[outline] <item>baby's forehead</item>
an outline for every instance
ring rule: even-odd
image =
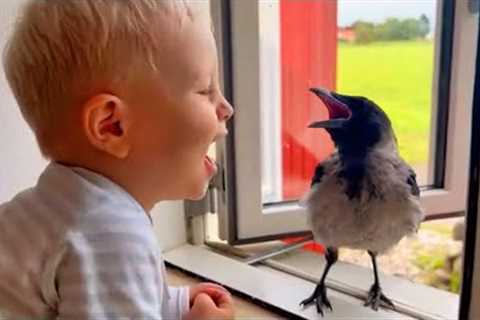
[[[212,31],[208,20],[192,20],[184,22],[181,28],[174,29],[170,34],[168,41],[164,43],[164,47],[159,49],[159,67],[170,69],[173,67],[179,72],[188,72],[193,77],[197,77],[206,70],[209,70],[215,67],[216,55],[216,46]]]
[[[173,0],[174,7],[169,9],[166,16],[162,17],[162,22],[173,27],[178,27],[178,23],[180,23],[180,27],[187,23],[191,23],[191,22],[203,24],[203,26],[210,29],[212,28],[209,3],[206,1],[189,1]]]

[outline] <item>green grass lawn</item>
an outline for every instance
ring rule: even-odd
[[[349,44],[343,43],[339,44],[338,58],[337,89],[340,93],[365,96],[374,101],[386,111],[392,121],[398,139],[401,155],[412,165],[426,165],[428,159],[431,115],[431,106],[433,70],[433,43],[429,41],[400,41],[398,42],[376,42],[366,45]]]

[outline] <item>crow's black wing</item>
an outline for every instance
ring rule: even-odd
[[[311,186],[313,186],[315,184],[320,182],[325,172],[324,166],[321,163],[316,166],[316,167],[314,175],[311,182]]]
[[[407,182],[410,186],[412,195],[419,197],[420,195],[420,190],[416,180],[416,173],[410,167],[410,174],[408,178],[407,177]]]

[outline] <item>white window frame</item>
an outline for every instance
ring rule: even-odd
[[[270,94],[264,94],[260,96],[260,105],[265,106],[261,108],[260,123],[264,125],[261,130],[262,174],[262,188],[263,202],[273,202],[277,199],[281,198],[283,185],[282,176],[281,126],[281,114],[278,107],[281,103],[281,95],[280,70],[279,66],[281,62],[280,51],[280,28],[279,5],[278,0],[271,0],[267,1],[260,1],[258,4],[260,13],[262,11],[262,18],[269,21],[259,26],[260,79],[260,92],[267,92]]]
[[[231,1],[232,26],[231,27],[233,83],[233,101],[236,112],[234,119],[235,132],[233,139],[235,151],[235,194],[230,194],[230,199],[235,198],[235,215],[221,212],[221,234],[232,243],[239,243],[276,237],[280,234],[295,234],[308,230],[304,209],[295,203],[264,206],[262,199],[262,146],[261,107],[261,76],[260,35],[258,2],[254,0]],[[440,189],[432,189],[422,192],[421,201],[428,218],[464,213],[466,200],[469,156],[469,133],[475,64],[476,40],[478,25],[476,17],[469,12],[467,1],[456,1],[454,36],[450,88],[450,105],[448,117],[448,129],[444,187]],[[281,102],[278,97],[268,102]],[[438,84],[436,79],[434,85],[434,93]],[[438,7],[442,7],[443,1],[439,1]],[[441,19],[437,19],[437,25],[441,25]],[[437,53],[436,65],[440,64]],[[436,42],[437,47],[440,41],[439,37]],[[436,121],[431,122],[435,128]]]
[[[207,280],[216,281],[237,293],[252,298],[266,306],[274,309],[287,318],[320,319],[314,307],[302,309],[298,304],[300,300],[309,295],[318,279],[300,271],[286,268],[283,273],[273,264],[268,262],[258,267],[248,265],[237,259],[230,259],[205,246],[192,246],[186,245],[167,252],[165,258],[169,264]],[[367,270],[359,266],[350,265],[339,262],[338,271],[342,277],[337,277],[334,269],[328,285],[333,290],[329,291],[331,301],[336,306],[335,313],[327,314],[326,319],[352,318],[352,316],[373,319],[456,319],[458,314],[458,296],[439,290],[389,276],[383,276],[382,284],[387,291],[394,291],[403,296],[405,303],[394,302],[403,310],[400,314],[392,311],[371,313],[369,309],[363,307],[357,298],[363,299],[366,293],[359,292],[357,288],[362,281],[368,281],[366,274]],[[464,264],[470,275],[462,289],[460,312],[460,319],[477,319],[480,314],[480,308],[477,302],[480,296],[479,283],[479,260],[474,258],[480,256],[480,232],[480,219],[476,219],[476,209],[468,214],[466,257]],[[463,31],[470,30],[474,35],[464,35],[462,40],[458,42],[471,41],[469,48],[476,52],[477,17],[472,17],[463,23]],[[222,36],[225,25],[216,24],[219,49],[225,59],[232,54],[231,48],[224,44],[229,41]],[[450,113],[450,121],[459,126],[464,126],[466,135],[470,141],[470,113],[461,117],[456,113]],[[219,194],[220,212],[225,212],[226,208],[236,204],[236,200],[232,195],[232,188]],[[475,66],[473,62],[469,71],[467,67],[456,67],[452,72],[452,85],[465,86],[467,82],[461,83],[461,72],[468,71],[467,76],[474,74]],[[237,172],[228,170],[218,184],[221,191],[223,186],[229,186]],[[463,57],[472,57],[468,53],[468,47],[458,45],[456,40],[453,54]],[[453,101],[465,103],[465,108],[470,109],[472,99],[458,97],[461,93],[450,95]],[[233,155],[225,153],[223,142],[218,149],[218,160],[222,163]],[[220,21],[221,13],[218,9],[220,2],[215,1],[213,11],[214,20]],[[237,89],[227,82],[225,88],[228,96]],[[229,216],[222,213],[219,217],[222,224],[228,223]],[[477,177],[480,164],[470,169]],[[472,153],[472,163],[480,163],[480,155],[474,158]],[[231,72],[232,66],[223,64],[221,68]],[[477,196],[471,188],[469,201]],[[457,19],[466,13],[457,9]],[[226,245],[225,250],[232,253],[236,250]],[[340,278],[347,281],[348,285],[338,283]],[[479,184],[478,180],[471,179],[471,184]],[[454,32],[462,35],[458,26]],[[227,143],[232,143],[233,138],[231,135]],[[235,158],[243,158],[239,155],[238,149]],[[472,92],[464,92],[469,98]],[[447,162],[453,161],[447,155]],[[227,163],[227,170],[229,165],[233,165],[231,161]],[[233,192],[239,186],[233,185]],[[245,17],[251,13],[244,11]],[[364,282],[362,288],[368,288]],[[223,1],[221,3],[238,1]],[[468,236],[474,240],[468,241]],[[467,171],[467,164],[463,170]],[[473,82],[470,90],[473,91]],[[474,205],[477,207],[480,200]]]

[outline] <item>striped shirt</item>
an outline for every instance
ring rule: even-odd
[[[149,217],[140,205],[124,190],[106,178],[85,169],[66,167],[52,162],[44,171],[35,187],[19,194],[11,201],[0,206],[0,313],[10,319],[180,319],[188,310],[188,289],[167,287],[165,280],[165,269]]]

